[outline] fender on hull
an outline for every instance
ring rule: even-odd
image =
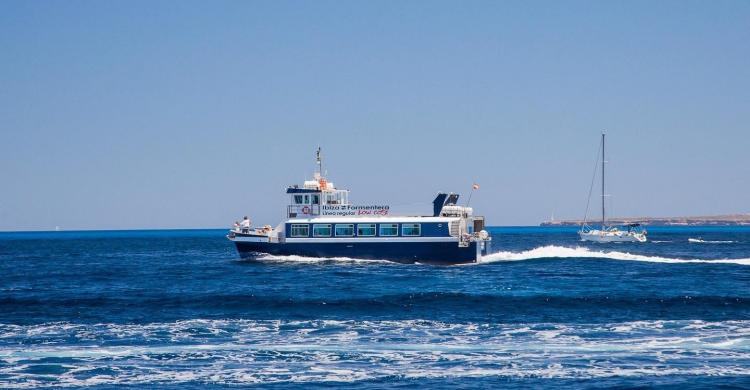
[[[305,243],[279,243],[257,242],[244,242],[234,241],[241,258],[254,258],[264,254],[279,255],[295,255],[309,257],[342,257],[360,259],[387,260],[402,263],[418,263],[445,265],[473,263],[477,261],[478,250],[476,242],[471,242],[468,247],[459,247],[456,242],[405,242],[396,244],[392,243],[321,243],[317,244]],[[487,248],[485,247],[481,254],[486,254]]]

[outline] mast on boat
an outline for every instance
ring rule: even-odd
[[[601,179],[602,177],[601,191],[602,213],[602,231],[605,227],[605,149],[605,134],[603,131],[601,140],[602,158],[602,172]]]

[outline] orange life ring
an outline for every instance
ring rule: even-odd
[[[302,209],[302,213],[305,214],[310,214],[310,210],[311,211],[309,206],[304,206]]]

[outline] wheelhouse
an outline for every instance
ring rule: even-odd
[[[333,184],[316,173],[315,180],[305,181],[302,187],[296,185],[288,187],[286,192],[290,197],[290,202],[287,208],[287,217],[292,218],[317,216],[321,215],[321,206],[326,205],[349,205],[349,190],[336,189]]]

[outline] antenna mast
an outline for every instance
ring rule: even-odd
[[[316,154],[316,162],[318,166],[318,174],[319,174],[321,178],[323,175],[322,162],[321,147],[318,147]]]

